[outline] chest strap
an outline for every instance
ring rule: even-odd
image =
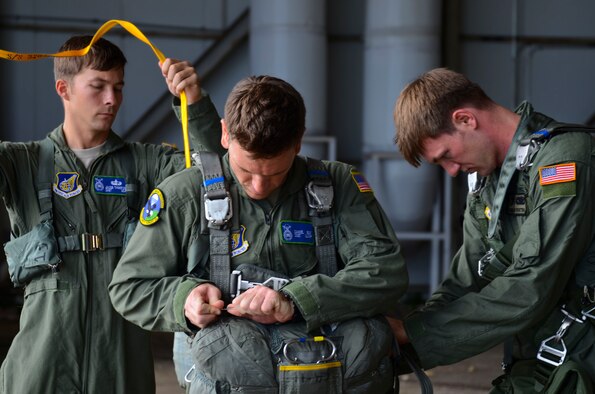
[[[54,160],[55,146],[49,137],[44,138],[39,144],[37,180],[37,195],[40,211],[40,222],[51,221],[53,217],[52,204],[52,184],[54,168]]]
[[[230,194],[227,189],[219,156],[212,152],[201,151],[194,155],[195,160],[203,175],[203,195],[204,207],[203,211],[209,230],[210,258],[210,280],[220,288],[223,298],[226,303],[230,302],[231,287],[230,283],[231,265],[231,251],[230,220],[233,215],[233,207]]]
[[[39,143],[39,162],[37,176],[37,192],[40,211],[40,222],[53,221],[53,216],[52,188],[55,165],[54,159],[55,153],[55,144],[47,137]],[[105,249],[123,247],[123,234],[114,232],[99,234],[87,233],[57,237],[57,242],[60,252],[76,251],[91,252]],[[126,146],[117,152],[120,162],[126,173],[126,194],[129,219],[138,217],[138,186],[136,182],[136,165],[130,147]]]
[[[310,181],[305,188],[306,199],[308,206],[308,212],[313,224],[315,232],[316,252],[319,265],[319,272],[331,277],[335,275],[337,271],[337,262],[333,224],[331,210],[334,200],[334,191],[331,178],[322,161],[310,158],[306,158],[308,173]]]

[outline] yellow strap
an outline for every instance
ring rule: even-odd
[[[111,20],[104,23],[97,31],[87,47],[79,50],[74,50],[64,51],[52,54],[24,54],[7,51],[0,49],[0,58],[15,61],[28,61],[41,59],[51,57],[60,57],[83,56],[87,53],[93,44],[113,27],[119,25],[141,41],[150,46],[160,62],[164,61],[166,58],[162,52],[152,44],[140,30],[133,24],[127,21],[121,20]],[[188,169],[191,165],[190,152],[188,136],[188,125],[187,102],[186,94],[183,90],[180,94],[183,138],[186,163]]]
[[[289,365],[280,365],[279,368],[280,371],[311,371],[328,369],[341,367],[341,361],[335,361],[333,362],[324,363],[316,364],[303,364],[295,365],[297,364]]]

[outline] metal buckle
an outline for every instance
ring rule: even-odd
[[[81,249],[85,252],[90,252],[98,250],[104,250],[103,243],[103,239],[101,234],[82,233],[81,236]]]
[[[480,277],[483,277],[484,272],[486,267],[496,254],[495,250],[491,247],[486,254],[478,260],[478,268],[477,272]]]
[[[315,184],[311,180],[306,187],[306,194],[308,206],[318,212],[322,212],[329,211],[332,207],[334,195],[333,187],[329,185],[330,186],[323,186]]]
[[[232,215],[232,206],[231,199],[229,193],[226,193],[226,197],[219,199],[215,199],[213,200],[208,198],[207,194],[204,195],[204,199],[205,217],[211,224],[215,225],[220,226],[226,223],[231,219]]]
[[[562,338],[558,338],[558,335],[554,335],[544,340],[541,344],[537,354],[537,359],[551,365],[556,367],[560,365],[564,362],[567,352],[565,344]],[[557,348],[548,344],[551,340],[552,341],[560,344],[562,346]]]
[[[556,367],[560,365],[565,361],[567,350],[563,338],[569,328],[574,322],[583,323],[583,320],[572,315],[567,311],[565,309],[565,305],[563,305],[561,311],[565,316],[560,326],[555,335],[543,340],[538,351],[537,359]],[[557,348],[547,343],[552,342],[559,344]],[[585,314],[583,311],[583,317]]]
[[[283,354],[289,363],[296,364],[303,363],[297,356],[293,357],[289,357],[288,353],[289,353],[288,349],[289,345],[297,343],[302,343],[307,341],[320,342],[324,341],[328,342],[331,346],[331,350],[330,355],[326,356],[322,353],[321,359],[316,362],[317,364],[325,362],[330,360],[334,358],[336,354],[336,346],[333,341],[325,337],[321,336],[317,336],[312,338],[298,338],[292,339],[286,342],[283,348]]]
[[[594,306],[590,309],[581,311],[584,321],[585,320],[588,318],[594,319],[595,321],[595,306]]]
[[[194,376],[192,373],[196,370],[195,365],[194,363],[191,368],[188,370],[184,376],[184,381],[187,383],[192,383],[193,377]],[[191,377],[191,373],[192,375]]]

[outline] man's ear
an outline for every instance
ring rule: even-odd
[[[64,100],[69,100],[68,83],[67,81],[62,79],[58,79],[55,84],[55,88],[58,95]]]
[[[229,138],[230,138],[226,124],[224,119],[221,119],[221,126],[222,130],[221,137],[221,144],[225,149],[229,149]]]
[[[452,123],[455,129],[460,130],[475,130],[477,127],[477,119],[473,111],[465,108],[461,108],[453,111],[451,118]]]

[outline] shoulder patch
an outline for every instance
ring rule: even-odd
[[[147,226],[153,224],[159,220],[159,214],[161,210],[165,207],[165,201],[162,192],[158,189],[154,189],[148,199],[146,204],[142,210],[140,214],[140,221],[143,225]]]
[[[239,230],[233,230],[231,233],[231,257],[235,257],[246,252],[250,246],[249,242],[245,238],[246,227],[243,225],[241,225]]]
[[[53,191],[58,195],[64,198],[68,199],[82,193],[82,188],[78,181],[79,174],[75,172],[60,172],[56,174],[56,182],[53,186]]]
[[[539,167],[540,185],[544,186],[559,183],[572,182],[576,180],[576,163],[566,163],[551,166]]]
[[[364,176],[364,175],[357,171],[352,170],[351,173],[352,178],[354,181],[360,192],[373,192],[373,190]]]

